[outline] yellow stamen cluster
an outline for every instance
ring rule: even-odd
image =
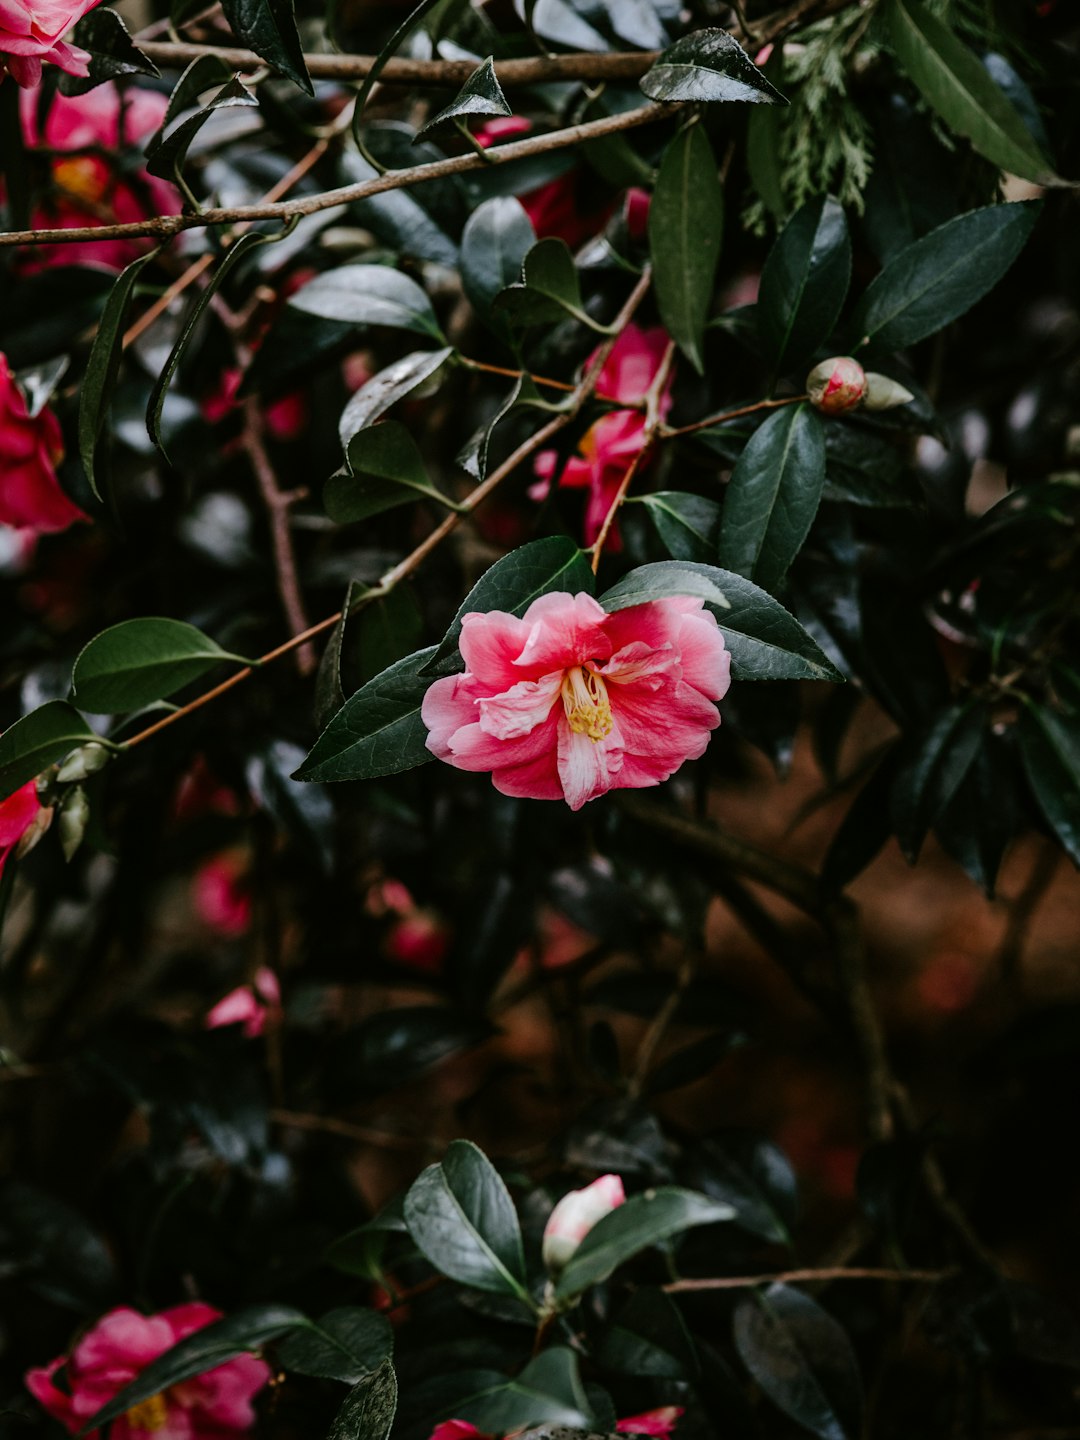
[[[99,205],[104,199],[108,186],[108,173],[90,157],[83,156],[55,161],[53,168],[53,178],[58,187],[69,196],[92,206]]]
[[[579,666],[567,671],[560,691],[569,727],[576,733],[585,734],[594,744],[606,738],[614,726],[605,682],[601,676]]]
[[[165,1427],[168,1416],[168,1406],[164,1394],[158,1393],[135,1405],[125,1412],[125,1417],[132,1429],[155,1432]]]

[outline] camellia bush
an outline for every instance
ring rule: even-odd
[[[85,0],[0,0],[0,1015],[1,1424],[7,1437],[215,1440],[242,1434],[339,1440],[611,1437],[1059,1437],[1080,1433],[1074,1103],[1080,1096],[1076,982],[1046,1014],[1025,1007],[1017,976],[1026,925],[1049,882],[1080,862],[1080,15],[1070,0],[687,0],[226,1],[130,11]],[[1010,855],[1035,855],[1029,879],[1006,887],[1009,921],[982,1038],[930,1073],[887,1004],[884,961],[860,914],[875,857],[926,848],[972,905],[993,906]],[[760,1119],[791,1077],[820,1115],[838,1106],[848,1128],[809,1181],[806,1141]],[[768,821],[800,774],[808,848]]]

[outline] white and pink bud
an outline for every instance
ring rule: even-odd
[[[831,415],[845,414],[855,409],[863,402],[867,392],[867,376],[861,365],[852,357],[841,356],[828,358],[813,368],[807,377],[806,386],[811,403],[821,412]]]
[[[569,1192],[554,1207],[544,1231],[542,1247],[543,1260],[550,1273],[557,1274],[565,1267],[589,1231],[603,1218],[625,1202],[626,1198],[621,1177],[608,1173],[585,1188]]]
[[[867,388],[863,406],[869,411],[881,411],[897,407],[909,403],[914,399],[914,395],[903,385],[887,376],[874,372],[867,372],[866,376]]]

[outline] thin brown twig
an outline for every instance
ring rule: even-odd
[[[616,342],[644,298],[651,282],[651,271],[646,268],[617,316],[610,335],[597,350],[577,386],[569,406],[524,442],[472,492],[459,509],[451,513],[400,562],[385,573],[375,588],[364,593],[356,609],[386,594],[418,567],[426,557],[512,473],[520,463],[544,445],[575,418],[594,390],[601,370]],[[256,670],[293,651],[337,625],[343,619],[344,611],[340,610],[269,651],[252,664],[245,666],[211,689],[137,733],[126,741],[123,748],[128,749],[147,740],[231,690],[254,674]]]
[[[934,1270],[920,1269],[907,1270],[867,1267],[828,1267],[819,1269],[808,1268],[765,1274],[697,1279],[681,1279],[661,1286],[666,1293],[693,1293],[755,1287],[760,1285],[829,1282],[840,1280],[871,1280],[897,1282],[938,1283],[958,1273],[953,1269]]]
[[[293,1111],[274,1107],[268,1112],[270,1120],[287,1128],[312,1132],[329,1134],[359,1143],[386,1149],[410,1151],[426,1147],[429,1142],[422,1137],[415,1138],[376,1130],[332,1117]]]
[[[77,240],[102,241],[120,238],[150,237],[167,238],[190,229],[268,220],[291,220],[362,200],[378,194],[481,168],[489,164],[502,164],[577,145],[666,118],[679,111],[681,106],[652,103],[632,110],[491,147],[483,158],[472,152],[386,173],[365,181],[289,201],[261,202],[246,206],[221,207],[112,225],[0,232],[0,247],[34,244],[62,244]]]
[[[660,438],[666,439],[689,435],[762,410],[769,410],[806,401],[808,396],[804,394],[797,396],[763,400],[679,427],[660,426],[657,432]]]

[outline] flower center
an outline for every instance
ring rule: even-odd
[[[607,737],[612,730],[613,722],[606,684],[600,675],[577,666],[567,671],[561,687],[561,694],[568,723],[573,732],[586,735],[594,744]]]
[[[92,157],[84,156],[58,160],[53,165],[53,177],[58,187],[69,196],[92,206],[102,203],[108,188],[109,179],[106,167]]]
[[[124,1413],[131,1429],[149,1432],[156,1432],[165,1426],[168,1416],[168,1406],[164,1393],[158,1393],[135,1405]]]

